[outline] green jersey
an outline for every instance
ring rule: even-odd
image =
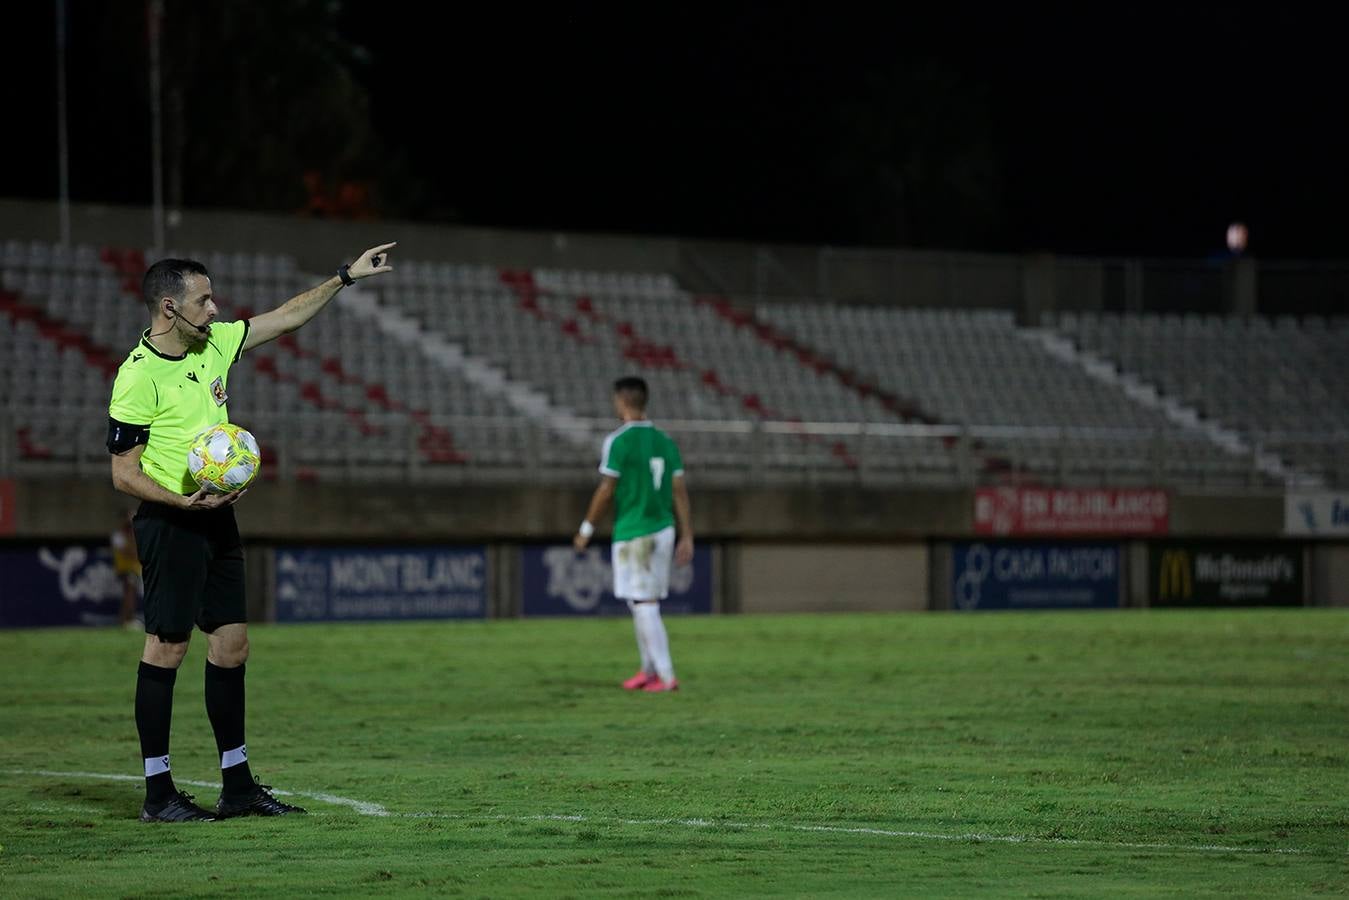
[[[227,422],[227,380],[230,366],[240,358],[249,328],[247,320],[211,324],[208,341],[179,356],[165,355],[148,341],[148,330],[118,369],[109,406],[110,435],[123,435],[119,441],[110,436],[109,446],[128,446],[127,434],[139,435],[129,443],[145,443],[140,465],[146,475],[172,493],[193,494],[198,488],[187,469],[187,457],[193,439],[206,428]]]
[[[613,537],[614,541],[625,541],[657,532],[674,524],[672,478],[683,474],[682,458],[674,441],[646,419],[627,423],[605,438],[601,455],[600,473],[617,479],[615,502],[616,516]]]

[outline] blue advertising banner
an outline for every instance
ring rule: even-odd
[[[524,616],[594,615],[628,614],[627,604],[613,597],[613,577],[610,545],[594,543],[582,553],[577,553],[570,544],[553,545],[527,545],[521,548],[521,611]],[[669,597],[661,603],[661,614],[678,614],[711,613],[713,608],[712,549],[704,543],[695,546],[694,558],[690,566],[675,566],[671,573]]]
[[[1122,557],[1119,544],[1110,543],[955,542],[953,546],[952,604],[955,609],[975,610],[1115,608],[1120,606]]]
[[[123,586],[113,568],[111,550],[108,546],[90,543],[0,548],[0,623],[0,627],[103,625],[117,624]]]
[[[487,561],[484,547],[441,547],[412,548],[348,547],[335,548],[279,547],[276,552],[275,578],[276,620],[282,622],[449,618],[485,618],[487,607]]]

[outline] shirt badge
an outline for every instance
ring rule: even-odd
[[[217,406],[224,406],[228,399],[228,396],[225,389],[222,376],[218,376],[210,385],[210,389]]]

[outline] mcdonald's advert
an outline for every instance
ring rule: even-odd
[[[1152,545],[1149,553],[1150,605],[1163,607],[1246,606],[1301,606],[1304,602],[1303,547],[1298,543],[1216,543],[1166,542]]]

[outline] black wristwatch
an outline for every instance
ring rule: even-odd
[[[338,276],[344,286],[350,286],[355,284],[355,279],[350,277],[348,264],[343,264],[337,271]]]

